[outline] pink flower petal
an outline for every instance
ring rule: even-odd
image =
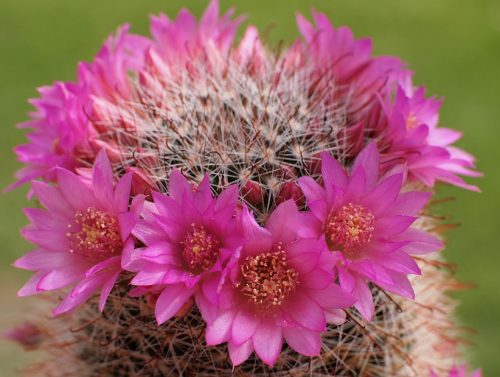
[[[299,177],[298,182],[299,186],[307,200],[307,202],[322,201],[326,201],[325,193],[324,189],[311,177],[306,176],[304,177]]]
[[[315,332],[299,327],[295,328],[285,328],[283,331],[283,335],[286,341],[291,348],[297,352],[303,355],[308,356],[319,356],[320,354],[322,341],[321,340],[321,332]]]
[[[237,366],[241,364],[246,361],[254,350],[253,344],[252,340],[249,340],[244,343],[238,346],[233,344],[232,342],[228,342],[228,349],[231,360],[233,366]]]
[[[403,174],[395,174],[390,176],[377,185],[373,191],[362,201],[372,212],[376,216],[381,216],[387,208],[393,204],[396,200],[400,192],[403,180]]]
[[[377,235],[385,238],[397,235],[405,231],[415,222],[416,218],[412,216],[393,215],[395,216],[389,216],[377,219],[375,222],[375,228],[377,232]]]
[[[112,290],[115,284],[117,279],[120,275],[121,271],[117,272],[107,279],[102,288],[100,297],[99,302],[99,311],[103,311],[108,297]]]
[[[290,243],[296,240],[297,236],[297,230],[300,226],[300,218],[297,206],[293,200],[287,200],[279,205],[271,214],[266,223],[266,228],[271,234],[274,243],[281,242],[285,243]]]
[[[371,321],[373,319],[374,311],[374,305],[371,292],[367,284],[363,280],[363,279],[358,277],[356,280],[356,285],[352,293],[352,294],[356,299],[355,307],[367,321]]]
[[[33,190],[35,195],[40,201],[49,211],[54,213],[59,214],[69,219],[73,218],[75,211],[69,204],[66,199],[62,194],[59,189],[49,185],[46,183],[36,181],[32,183]]]
[[[79,258],[67,252],[48,252],[42,249],[40,250],[35,250],[28,253],[15,261],[13,265],[18,268],[35,271],[42,270],[47,271],[54,269],[61,268],[79,263]]]
[[[364,170],[361,165],[353,174],[350,178],[349,182],[344,195],[344,199],[345,203],[356,203],[360,201],[360,199],[364,192],[366,187],[366,178]]]
[[[355,161],[353,165],[352,170],[354,172],[359,168],[357,167],[362,167],[364,172],[366,173],[366,182],[368,189],[374,188],[379,178],[379,169],[380,159],[377,147],[375,142],[371,142],[360,152]]]
[[[191,188],[188,182],[181,173],[177,169],[173,169],[170,175],[169,180],[169,196],[179,203],[181,203],[183,199],[185,193],[191,193]]]
[[[39,291],[37,288],[38,285],[40,280],[44,277],[46,273],[45,271],[40,271],[42,272],[38,272],[32,276],[30,278],[18,292],[17,294],[19,298],[20,297],[30,296],[39,293]]]
[[[269,323],[261,323],[257,329],[253,337],[253,346],[256,353],[263,362],[268,365],[273,366],[278,358],[282,348],[282,332],[281,328]]]
[[[344,189],[347,187],[348,179],[343,167],[328,153],[322,153],[322,175],[324,182],[325,187],[331,186],[335,186]]]
[[[211,346],[220,344],[227,341],[230,337],[231,331],[232,326],[236,312],[231,310],[225,312],[218,316],[216,320],[211,324],[207,325],[206,335],[206,339],[207,345]]]
[[[258,225],[253,216],[248,209],[249,208],[244,207],[241,214],[241,220],[244,234],[245,242],[245,254],[255,255],[264,251],[270,250],[272,246],[272,236],[270,232],[266,229]]]
[[[199,293],[195,293],[195,298],[196,304],[199,309],[203,319],[207,324],[211,324],[216,320],[217,316],[218,307],[205,298],[204,295]]]
[[[113,184],[114,180],[111,165],[104,149],[99,152],[99,153],[96,159],[93,170],[93,188],[94,194],[99,202],[102,209],[110,208],[113,203]]]
[[[82,178],[67,170],[63,169],[57,169],[57,180],[61,191],[65,198],[72,207],[77,210],[83,211],[90,207],[96,206],[96,199],[87,184],[83,182]]]
[[[256,330],[259,325],[260,321],[255,315],[246,311],[242,308],[236,315],[233,321],[231,333],[231,341],[234,345],[238,346],[243,344],[255,334]]]
[[[90,298],[103,284],[105,280],[106,275],[101,275],[99,276],[93,276],[89,278],[84,279],[75,286],[71,292],[61,303],[53,312],[56,316],[70,311],[82,304]]]
[[[117,183],[115,187],[113,204],[114,212],[117,213],[126,212],[129,204],[130,196],[132,181],[133,173],[128,173],[123,176],[120,179]]]
[[[174,316],[181,308],[192,295],[193,295],[194,291],[186,288],[185,284],[178,284],[174,285],[167,285],[158,298],[155,309],[155,316],[158,324],[162,324]]]
[[[309,293],[312,299],[323,308],[328,309],[338,309],[347,308],[351,306],[355,303],[355,298],[344,289],[335,284],[330,281],[329,287],[319,290],[310,290]]]
[[[300,291],[295,291],[293,297],[289,297],[287,302],[284,304],[287,312],[293,319],[304,327],[313,331],[325,331],[326,327],[326,320],[322,308],[312,299]]]
[[[387,215],[397,215],[416,216],[420,210],[424,207],[430,198],[432,194],[429,192],[423,192],[413,191],[411,192],[401,193],[394,203],[389,207],[385,213]]]
[[[85,275],[86,265],[70,265],[59,269],[55,269],[49,272],[42,277],[39,282],[37,286],[38,291],[47,291],[56,290],[67,286],[84,277]]]

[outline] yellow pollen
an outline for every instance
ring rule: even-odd
[[[84,211],[76,211],[73,223],[68,224],[68,232],[65,234],[70,241],[70,252],[78,255],[88,260],[96,263],[104,260],[112,256],[118,255],[122,252],[123,244],[120,235],[118,222],[115,217],[106,212],[91,207]]]
[[[325,237],[330,250],[343,252],[347,256],[353,258],[359,256],[363,249],[371,240],[374,229],[374,225],[375,219],[372,213],[366,208],[358,204],[349,203],[339,209],[331,212],[328,216],[327,220],[324,226]]]
[[[240,267],[242,277],[237,286],[250,303],[255,304],[258,310],[266,310],[281,305],[286,299],[296,288],[298,281],[298,273],[295,269],[288,266],[286,253],[282,249],[281,245],[277,245],[277,251],[265,253],[255,256],[248,256]]]

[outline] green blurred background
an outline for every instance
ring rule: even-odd
[[[349,25],[357,37],[372,36],[377,54],[400,55],[416,73],[416,82],[427,86],[430,93],[446,97],[440,124],[461,130],[466,135],[459,145],[474,153],[486,177],[477,182],[483,190],[482,194],[469,193],[455,188],[440,187],[440,194],[456,196],[456,201],[439,207],[439,212],[450,216],[450,222],[462,224],[460,228],[448,233],[447,258],[458,264],[458,276],[464,282],[475,282],[478,288],[458,294],[461,304],[459,315],[464,325],[478,330],[466,340],[474,342],[470,355],[473,366],[483,366],[486,376],[500,376],[500,254],[497,244],[500,239],[500,177],[497,173],[500,151],[500,0],[422,0],[418,1],[390,0],[304,0],[239,1],[221,3],[224,10],[233,5],[248,17],[246,24],[253,23],[266,33],[268,42],[274,45],[282,40],[289,42],[297,37],[294,13],[300,11],[308,15],[312,7],[327,13],[336,25]],[[35,88],[53,81],[74,79],[77,61],[91,59],[106,36],[122,23],[131,22],[133,31],[144,34],[148,32],[148,14],[164,11],[173,17],[183,5],[189,8],[197,15],[201,14],[206,1],[133,0],[91,0],[79,1],[57,0],[0,0],[0,121],[2,126],[0,140],[0,188],[12,182],[12,174],[19,167],[11,151],[12,147],[24,141],[23,134],[13,126],[24,119],[30,108],[25,101],[35,95]],[[33,303],[15,298],[15,293],[27,275],[12,269],[9,264],[29,248],[19,235],[19,229],[26,222],[20,210],[26,204],[26,188],[0,196],[0,240],[2,247],[0,255],[0,331],[17,319]],[[28,358],[17,347],[2,341],[0,345],[0,376],[15,376],[14,369]]]

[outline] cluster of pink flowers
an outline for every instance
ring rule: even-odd
[[[352,162],[342,165],[331,153],[322,153],[320,177],[302,176],[296,182],[306,204],[298,206],[296,199],[284,200],[270,213],[265,223],[259,223],[241,196],[241,186],[228,186],[214,197],[209,171],[199,185],[188,180],[181,171],[172,169],[166,193],[144,188],[146,180],[131,167],[113,171],[113,164],[120,161],[120,143],[108,137],[107,125],[99,122],[103,105],[131,99],[134,94],[129,79],[133,74],[146,87],[152,69],[167,77],[175,74],[169,65],[185,65],[214,48],[221,54],[230,54],[236,30],[241,20],[231,20],[231,12],[219,18],[217,1],[213,1],[199,23],[185,10],[173,21],[164,16],[152,17],[152,39],[129,34],[128,27],[120,28],[116,36],[110,37],[93,62],[80,64],[77,83],[58,83],[40,90],[41,98],[33,101],[36,110],[31,121],[22,126],[33,128],[28,143],[15,149],[20,161],[27,165],[19,173],[19,183],[31,182],[33,194],[44,207],[25,210],[31,224],[22,233],[37,248],[14,262],[16,267],[36,272],[18,294],[23,296],[72,287],[54,314],[70,312],[100,291],[100,310],[104,309],[108,296],[120,276],[131,276],[131,296],[148,295],[155,298],[155,314],[159,325],[196,305],[207,324],[206,341],[209,346],[226,343],[234,366],[244,362],[254,351],[265,364],[274,365],[285,341],[293,350],[310,357],[321,354],[321,337],[329,323],[343,324],[347,309],[353,306],[369,321],[374,316],[373,286],[413,300],[414,294],[409,276],[422,273],[413,256],[438,251],[443,245],[438,238],[413,226],[431,196],[430,191],[410,191],[405,184],[417,181],[431,188],[438,180],[476,191],[477,187],[465,183],[459,175],[475,176],[473,157],[451,145],[461,136],[458,132],[437,126],[440,101],[425,97],[423,89],[414,89],[410,75],[396,58],[372,57],[370,40],[355,40],[348,28],[334,29],[324,15],[314,13],[315,27],[300,16],[297,22],[304,38],[286,52],[292,56],[316,56],[317,65],[333,65],[335,78],[348,93],[336,92],[332,102],[343,96],[351,97],[347,110],[356,123],[346,131]],[[251,61],[256,75],[263,56],[256,30],[250,27],[234,55],[243,65]],[[131,133],[137,125],[124,121],[115,125]],[[119,142],[135,143],[133,139]]]

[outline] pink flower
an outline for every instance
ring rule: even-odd
[[[408,192],[402,193],[403,173],[394,174],[380,179],[379,174],[380,165],[378,151],[372,142],[358,155],[349,173],[326,152],[322,157],[322,186],[310,177],[299,178],[299,184],[306,198],[311,214],[310,224],[312,233],[325,240],[327,247],[338,260],[339,284],[358,299],[355,306],[365,318],[371,319],[373,315],[373,303],[371,291],[367,283],[371,282],[387,290],[406,297],[413,298],[414,293],[407,274],[420,274],[420,270],[411,255],[432,252],[442,247],[442,243],[434,237],[424,232],[411,227],[419,211],[427,202],[431,194],[422,192]]]
[[[301,64],[310,64],[313,68],[313,75],[310,82],[318,82],[316,90],[321,90],[319,83],[327,77],[327,86],[334,89],[329,91],[332,105],[336,108],[345,109],[347,121],[346,130],[346,136],[349,140],[349,146],[345,152],[353,154],[359,152],[362,146],[364,128],[373,108],[377,106],[379,93],[384,89],[390,77],[399,74],[403,69],[403,64],[398,58],[386,56],[374,57],[372,51],[372,41],[368,38],[356,40],[350,28],[346,27],[334,28],[326,15],[313,11],[314,26],[301,15],[297,15],[297,23],[305,43],[297,42],[288,52],[289,60],[299,60]]]
[[[101,290],[99,307],[102,311],[107,298],[121,271],[121,255],[123,251],[135,247],[131,232],[142,206],[143,197],[139,196],[133,199],[129,209],[131,174],[124,175],[114,186],[111,167],[105,152],[101,151],[97,158],[93,169],[91,182],[87,179],[61,168],[56,171],[57,187],[37,181],[33,182],[34,193],[46,209],[31,208],[24,210],[32,223],[23,230],[24,237],[37,245],[37,249],[18,259],[14,264],[18,268],[37,271],[19,292],[20,297],[60,289],[67,286],[76,284],[70,293],[54,311],[56,315],[69,311],[86,301],[95,292]]]
[[[258,225],[250,212],[245,206],[241,215],[241,225],[245,240],[243,248],[231,258],[224,282],[219,291],[219,309],[216,320],[207,327],[206,340],[209,346],[227,342],[232,363],[236,365],[243,363],[253,351],[268,365],[274,365],[281,351],[283,339],[297,352],[310,356],[319,355],[321,348],[321,334],[326,331],[326,322],[341,323],[345,320],[345,313],[339,309],[349,307],[355,301],[333,282],[334,278],[333,271],[335,261],[324,247],[324,242],[315,238],[301,238],[300,233],[304,219],[293,201],[289,200],[277,207],[268,220],[265,228]]]
[[[158,323],[163,323],[176,314],[193,296],[205,320],[209,322],[213,319],[215,309],[218,302],[217,291],[226,262],[241,244],[241,238],[236,231],[236,224],[234,217],[238,194],[238,188],[234,186],[227,187],[216,199],[212,197],[209,176],[205,177],[195,191],[191,185],[177,170],[173,170],[170,176],[168,195],[153,192],[154,206],[143,214],[144,219],[138,223],[132,233],[147,246],[129,254],[125,263],[126,268],[137,273],[132,281],[133,285],[150,287],[159,294],[155,312]]]
[[[61,167],[73,170],[77,163],[76,157],[85,158],[90,152],[88,141],[88,120],[82,111],[81,96],[81,90],[76,84],[58,82],[51,86],[39,88],[41,98],[31,100],[30,102],[37,110],[31,114],[32,120],[19,125],[20,128],[30,128],[34,130],[28,134],[29,143],[15,147],[18,160],[27,165],[16,174],[18,181],[7,189],[11,189],[37,178],[44,178],[48,180],[54,180],[56,176],[55,167]]]
[[[466,365],[463,365],[459,367],[455,366],[450,370],[448,377],[465,377],[469,376]],[[475,370],[470,376],[471,377],[482,377],[482,373],[480,369]],[[432,370],[429,377],[438,377],[439,375],[437,374],[433,371]]]
[[[384,107],[381,118],[376,126],[376,137],[382,153],[381,157],[385,167],[388,169],[397,164],[406,163],[410,179],[417,180],[430,187],[434,186],[437,181],[445,182],[460,187],[474,191],[480,191],[477,187],[466,183],[459,175],[475,177],[482,175],[475,171],[474,157],[460,149],[452,145],[462,137],[461,133],[451,129],[438,127],[439,113],[442,101],[425,97],[425,88],[415,89],[408,73],[398,80],[398,86],[393,104],[388,100]]]
[[[42,178],[52,181],[56,178],[56,168],[61,167],[71,171],[82,165],[81,160],[93,161],[97,151],[104,147],[109,149],[110,141],[102,140],[107,129],[102,129],[97,113],[93,108],[97,98],[101,101],[123,99],[129,99],[131,95],[129,84],[129,71],[140,69],[144,59],[144,52],[149,43],[147,38],[128,34],[129,27],[125,25],[119,29],[116,36],[110,36],[92,63],[79,63],[77,82],[57,82],[51,86],[39,88],[41,98],[30,101],[37,110],[31,114],[32,119],[18,126],[33,129],[28,135],[29,142],[15,149],[18,160],[27,165],[16,174],[18,181],[7,189],[11,189],[37,178]]]
[[[228,10],[226,14],[219,18],[219,0],[212,0],[202,17],[199,23],[193,15],[186,9],[182,9],[175,20],[171,20],[164,14],[151,17],[151,32],[155,45],[154,49],[159,56],[168,64],[182,64],[194,60],[197,55],[205,53],[206,49],[215,48],[223,55],[227,54],[232,46],[236,32],[244,17],[242,17],[232,20],[234,9]]]

